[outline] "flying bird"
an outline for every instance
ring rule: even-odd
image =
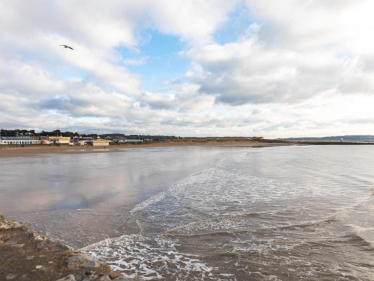
[[[66,45],[59,45],[62,46],[65,48],[68,48],[72,50],[75,50],[71,47]]]

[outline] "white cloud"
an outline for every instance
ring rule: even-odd
[[[374,40],[371,35],[374,24],[371,14],[374,4],[369,0],[285,0],[281,1],[259,0],[228,1],[222,0],[159,1],[143,0],[113,0],[109,3],[101,0],[63,1],[50,0],[22,1],[0,1],[0,126],[45,129],[59,128],[84,131],[120,131],[138,133],[185,135],[263,135],[267,136],[314,135],[353,133],[373,133],[374,116],[369,105],[373,103],[374,79]],[[146,42],[142,32],[150,29],[163,34],[178,36],[181,41],[181,56],[190,62],[190,68],[182,82],[168,82],[162,91],[142,91],[142,78],[127,68],[134,65],[141,67],[152,59],[143,55],[140,46]],[[239,34],[237,39],[222,44],[215,41],[216,33],[230,21],[230,12],[244,7],[239,5],[247,5],[249,25],[246,34]],[[119,48],[125,48],[136,55],[138,59],[124,57]],[[60,44],[72,45],[75,51],[61,48]]]
[[[181,0],[169,1],[152,1],[151,14],[155,27],[163,33],[181,36],[188,44],[204,44],[213,40],[212,36],[218,28],[222,26],[228,19],[228,12],[234,9],[236,5],[241,1],[237,0],[228,1],[224,0],[195,0],[187,1]]]
[[[368,51],[371,53],[370,47],[374,42],[372,38],[367,35],[374,26],[374,21],[371,15],[374,4],[371,0],[313,0],[309,1],[287,0],[282,1],[260,0],[246,0],[247,4],[251,12],[251,18],[257,21],[261,21],[264,27],[261,32],[261,36],[264,41],[271,44],[289,49],[295,49],[299,51],[306,51],[317,48],[331,47],[341,49],[343,52],[346,47],[349,51],[361,52]]]
[[[24,63],[20,61],[10,60],[3,60],[0,56],[0,91],[9,93],[16,92],[24,92],[30,95],[37,95],[55,93],[60,92],[65,88],[62,82],[51,75],[47,72],[40,66]]]
[[[345,94],[355,94],[360,93],[373,94],[374,86],[373,82],[374,76],[372,61],[365,58],[372,58],[374,44],[366,32],[368,26],[374,26],[374,20],[366,12],[372,5],[372,1],[297,1],[291,0],[274,2],[267,1],[247,0],[253,19],[259,21],[250,25],[247,35],[240,38],[237,42],[222,44],[215,43],[195,47],[183,53],[186,58],[193,61],[195,70],[188,71],[186,77],[201,85],[200,92],[216,96],[216,101],[234,105],[250,103],[270,103],[274,102],[291,103],[303,101],[330,91]],[[364,12],[360,18],[355,17],[359,11]]]

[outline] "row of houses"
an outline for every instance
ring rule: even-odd
[[[110,141],[103,139],[98,139],[83,137],[72,137],[74,138],[59,136],[42,136],[38,137],[28,136],[21,136],[19,137],[0,137],[0,145],[73,145],[81,145],[104,146],[109,146]]]
[[[0,140],[0,144],[3,145],[32,145],[41,144],[41,140],[40,139],[36,139],[32,137],[1,137]]]

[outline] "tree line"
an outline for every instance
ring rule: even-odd
[[[57,130],[49,131],[45,131],[37,132],[34,130],[25,130],[17,129],[11,130],[1,129],[1,136],[7,137],[28,136],[60,136],[60,135],[68,137],[81,136],[96,136],[96,134],[87,135],[85,134],[82,135],[77,132],[63,131]]]

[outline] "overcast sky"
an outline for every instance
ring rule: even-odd
[[[343,135],[350,134],[374,134],[374,16],[374,1],[370,0],[179,0],[62,0],[0,0],[0,127],[45,130],[55,129],[88,132],[120,132],[128,134],[164,134],[180,136],[261,136],[270,137]],[[62,44],[72,46],[74,51],[58,46]]]

